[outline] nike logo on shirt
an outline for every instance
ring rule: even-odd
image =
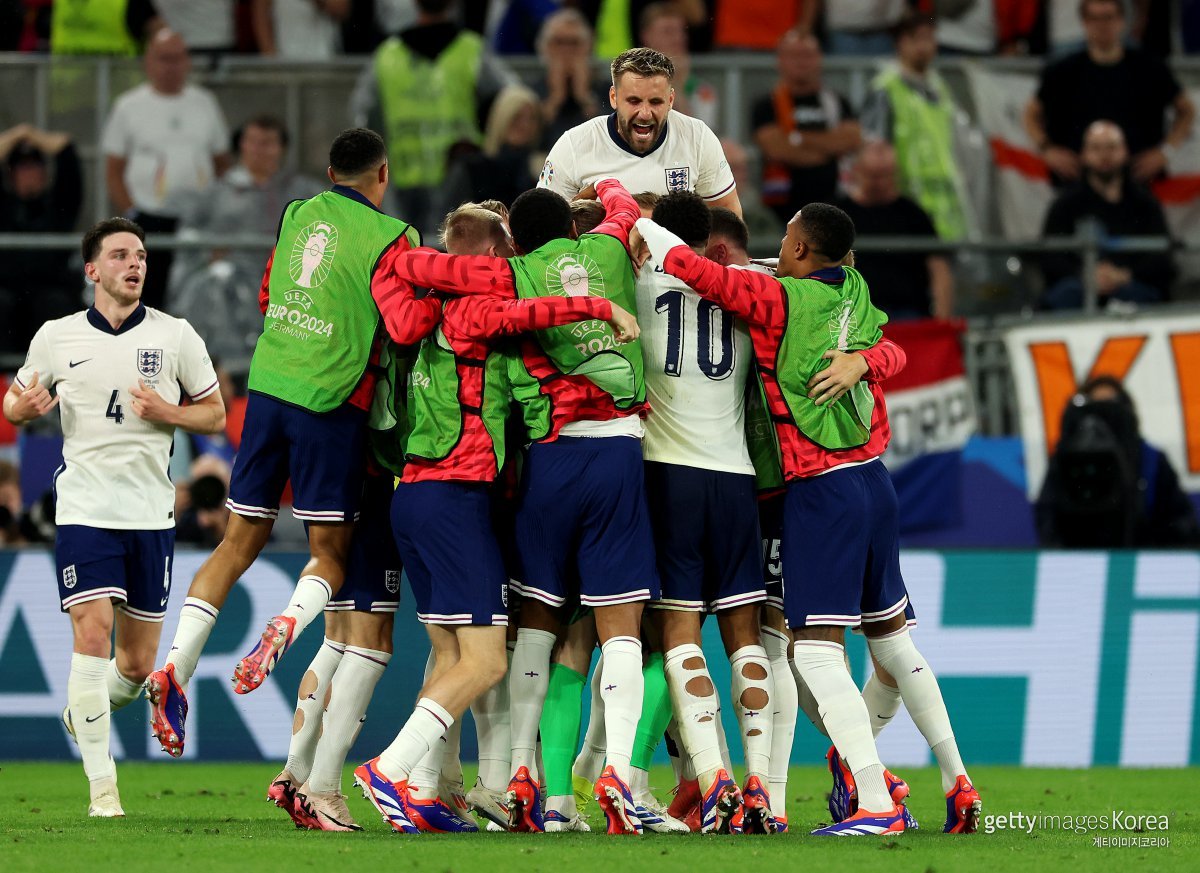
[[[85,359],[80,361],[76,362],[69,361],[69,368],[73,368],[88,362],[93,359]]]
[[[94,717],[86,717],[85,722],[90,724],[102,718],[104,714],[101,714]]]

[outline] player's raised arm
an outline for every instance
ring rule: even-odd
[[[876,345],[855,352],[867,361],[868,369],[863,378],[870,382],[882,382],[894,376],[904,369],[907,361],[906,354],[900,345],[884,337]]]
[[[434,296],[418,297],[414,285],[399,266],[405,255],[412,252],[407,237],[401,236],[382,255],[372,276],[371,293],[380,312],[387,332],[394,341],[402,345],[415,344],[433,331],[441,317],[441,301]]]
[[[453,255],[440,253],[433,249],[422,247],[404,253],[395,260],[393,268],[396,278],[411,284],[461,296],[486,294],[500,297],[515,298],[516,290],[511,268],[506,259],[484,255]]]
[[[606,211],[605,220],[591,232],[615,237],[624,245],[628,245],[629,234],[640,216],[640,210],[637,203],[629,192],[615,178],[600,179],[595,185],[597,194]]]
[[[776,279],[755,271],[729,269],[696,254],[677,236],[649,219],[638,219],[636,226],[651,254],[667,273],[680,279],[702,296],[714,302],[752,325],[767,327],[784,324],[786,317],[782,287]]]
[[[499,335],[510,335],[546,329],[584,320],[595,319],[608,321],[618,330],[618,310],[627,315],[620,307],[605,298],[595,297],[554,297],[517,300],[486,296],[463,299],[458,305],[462,307],[458,316],[452,320],[447,316],[446,334],[458,333],[469,339],[483,340]],[[628,324],[623,323],[627,333]]]

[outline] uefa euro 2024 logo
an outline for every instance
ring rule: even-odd
[[[293,281],[302,288],[311,288],[318,286],[328,277],[337,248],[338,234],[337,228],[327,222],[314,222],[300,232],[293,247],[289,267],[289,273]]]

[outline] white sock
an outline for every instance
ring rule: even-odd
[[[509,681],[507,677],[474,700],[470,707],[476,727],[479,760],[478,777],[481,784],[489,790],[497,791],[505,789],[513,772],[511,765],[511,728],[509,698]],[[507,655],[511,673],[512,648],[508,648]]]
[[[754,775],[763,780],[768,780],[771,758],[773,706],[772,698],[773,682],[770,663],[763,645],[750,645],[735,651],[730,657],[732,679],[731,690],[745,754],[747,777]]]
[[[300,578],[291,597],[288,607],[283,610],[282,615],[296,620],[292,636],[293,643],[310,623],[323,613],[333,594],[331,587],[327,581],[315,575],[305,575]]]
[[[630,777],[632,752],[644,697],[644,685],[641,641],[633,637],[620,636],[611,638],[602,645],[604,661],[601,683],[601,696],[605,706],[604,720],[607,743],[606,763],[612,766],[617,776],[628,784]]]
[[[787,782],[798,711],[797,686],[791,670],[789,657],[790,639],[786,634],[769,627],[763,627],[761,635],[765,650],[770,661],[773,683],[772,733],[768,779],[773,814],[785,816]]]
[[[632,796],[636,799],[641,797],[649,793],[649,776],[648,771],[632,766],[630,771],[631,775],[629,785]]]
[[[201,599],[188,596],[181,610],[178,626],[165,663],[175,665],[174,675],[176,679],[185,691],[195,670],[197,663],[219,614],[219,610],[214,606]]]
[[[797,702],[799,709],[803,711],[814,727],[822,734],[828,738],[829,734],[824,724],[816,701],[800,673],[794,661],[790,661],[791,668],[797,691]]]
[[[110,703],[107,682],[109,659],[73,653],[67,688],[71,720],[86,776],[91,781],[115,778],[115,765],[110,755]]]
[[[110,659],[106,672],[106,682],[110,705],[110,711],[116,711],[134,701],[140,696],[143,689],[143,684],[130,680],[121,673],[117,667],[115,659]]]
[[[683,644],[665,653],[664,666],[678,733],[678,739],[684,759],[691,761],[702,790],[706,791],[717,771],[723,767],[718,735],[722,732],[719,720],[719,704],[701,647],[694,644]]]
[[[722,761],[722,766],[732,779],[734,772],[732,761],[727,741],[727,736],[724,729],[723,712],[719,697],[718,695],[718,702],[715,721],[719,753]]]
[[[577,816],[578,812],[574,793],[558,796],[550,796],[545,799],[545,810],[547,813],[551,811],[556,811],[563,815],[566,819],[571,819]]]
[[[889,724],[899,709],[902,699],[899,689],[887,685],[880,680],[877,673],[872,672],[863,689],[862,696],[871,718],[872,730],[875,737]]]
[[[867,640],[872,656],[896,681],[906,709],[934,753],[941,771],[943,791],[948,791],[954,786],[957,776],[966,774],[936,677],[926,661],[913,644],[907,628],[902,629],[885,637]]]
[[[572,768],[573,774],[583,776],[592,784],[598,779],[603,769],[607,744],[604,723],[604,703],[601,691],[601,682],[604,661],[602,652],[590,679],[590,704],[589,719],[581,748]]]
[[[464,780],[461,762],[461,739],[462,721],[460,720],[454,723],[446,734],[446,749],[439,775],[439,779],[454,785],[462,785]]]
[[[438,796],[438,783],[441,770],[447,750],[447,738],[445,734],[434,743],[426,754],[422,756],[416,765],[409,774],[408,780],[410,791],[418,800],[432,800]]]
[[[511,766],[513,773],[522,766],[528,767],[532,777],[537,780],[536,746],[541,715],[548,688],[551,653],[556,639],[556,634],[536,629],[520,628],[508,677],[512,751]]]
[[[310,791],[317,793],[328,793],[340,790],[343,770],[348,753],[362,726],[373,692],[391,657],[390,653],[354,646],[347,646],[330,683],[329,704],[324,714],[322,731],[307,780]]]
[[[382,775],[394,782],[405,780],[434,745],[438,743],[455,720],[447,710],[431,698],[422,697],[417,703],[413,713],[395,739],[380,756],[378,768]]]
[[[889,812],[893,806],[882,775],[882,766],[876,749],[867,711],[858,688],[845,666],[844,646],[830,641],[800,640],[794,644],[794,660],[797,668],[818,704],[821,718],[834,744],[854,775],[861,809],[876,812]]]
[[[297,787],[302,786],[309,777],[319,739],[322,735],[322,725],[332,679],[342,659],[345,646],[341,643],[325,639],[302,677],[297,692],[297,702],[285,769],[292,775]]]

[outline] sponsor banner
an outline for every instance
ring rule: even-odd
[[[1200,731],[1196,731],[1198,659],[1200,648],[1200,556],[1195,553],[1074,552],[958,552],[908,551],[900,559],[919,622],[913,637],[937,674],[967,764],[1178,766],[1200,764]],[[306,555],[277,553],[257,562],[231,593],[192,683],[187,758],[201,760],[281,761],[286,755],[298,682],[321,639],[319,625],[305,632],[263,687],[246,696],[234,695],[229,679],[234,663],[258,640],[262,623],[289,594]],[[71,645],[69,620],[58,611],[51,555],[33,550],[0,553],[0,736],[3,759],[68,759],[78,754],[58,719],[65,702]],[[396,616],[395,655],[377,691],[350,761],[361,761],[385,748],[407,717],[421,681],[428,645],[407,601]],[[114,716],[113,752],[120,759],[151,759],[173,767],[150,737],[144,703],[137,702]],[[903,709],[878,740],[883,760],[895,768],[930,763],[929,749]],[[180,551],[159,659],[165,654],[190,576],[207,555]],[[792,755],[796,763],[819,763],[829,743],[801,718]],[[714,622],[708,622],[704,641],[717,688],[729,688],[729,669]],[[861,637],[852,636],[848,647],[856,680],[865,681],[870,667]],[[735,757],[741,758],[733,706],[725,706],[725,725]],[[463,759],[475,758],[474,731],[463,732]]]
[[[1142,436],[1165,452],[1178,473],[1185,492],[1200,492],[1200,314],[1174,313],[1170,315],[1132,315],[1118,320],[1106,317],[1040,323],[1011,329],[1005,335],[1025,452],[1028,496],[1035,498],[1044,478],[1048,456],[1059,441],[1062,411],[1082,383],[1094,376],[1109,374],[1122,380],[1136,403]]]
[[[976,65],[967,69],[969,83],[980,126],[989,144],[995,169],[995,193],[1003,236],[1011,240],[1028,241],[1040,238],[1046,212],[1054,195],[1048,169],[1039,151],[1026,132],[1023,121],[1025,107],[1037,88],[1038,77],[1030,74],[991,72]],[[1168,177],[1156,181],[1151,188],[1163,206],[1171,231],[1177,238],[1194,241],[1200,238],[1200,137],[1193,136],[1180,147],[1170,151]],[[1186,276],[1200,276],[1200,256],[1192,254],[1179,257],[1181,271]],[[1194,103],[1200,101],[1200,89],[1194,88],[1189,92]]]

